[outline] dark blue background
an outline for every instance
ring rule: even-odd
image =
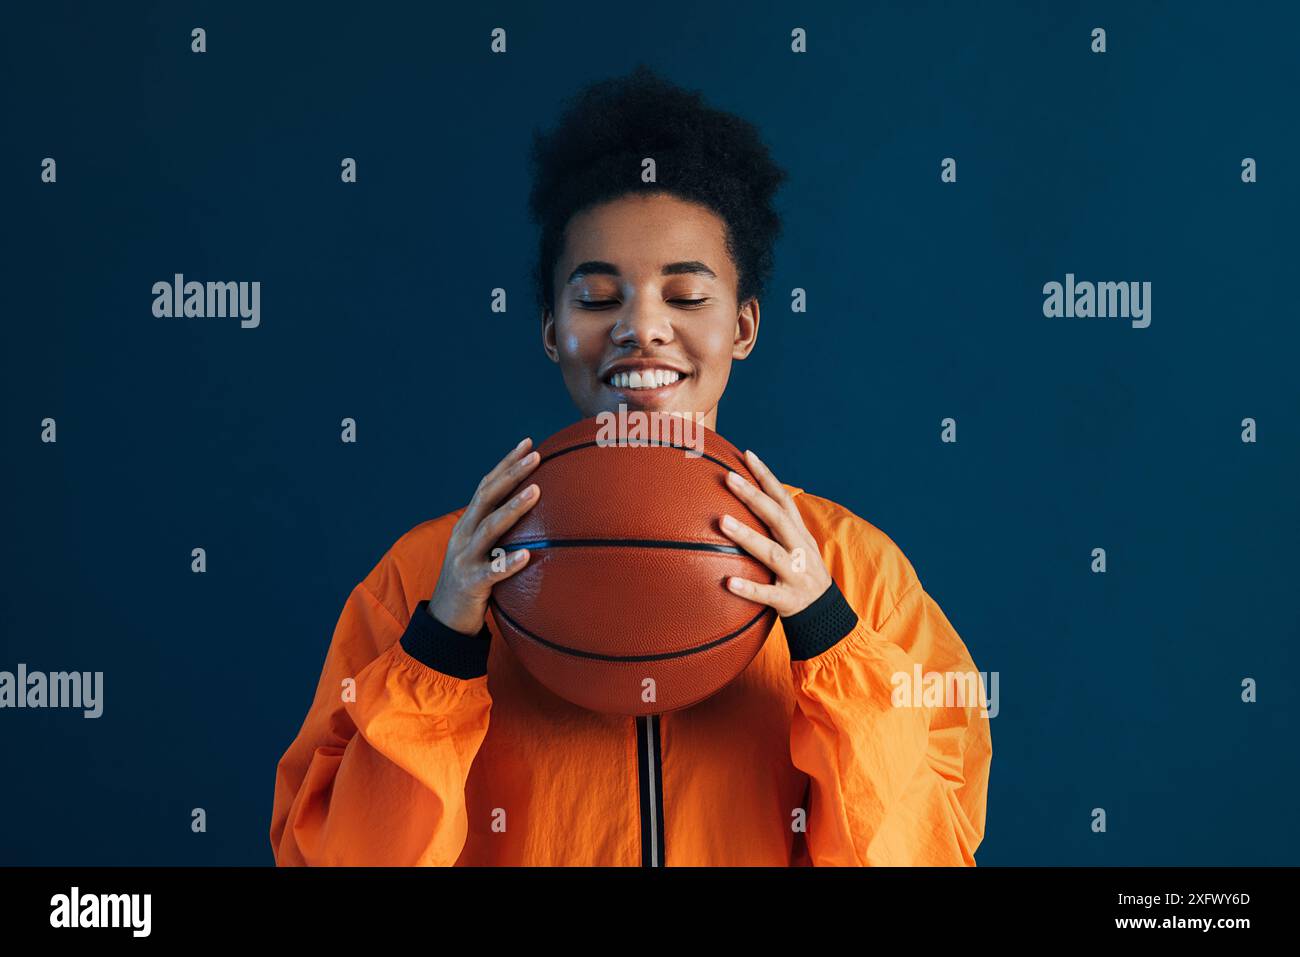
[[[465,504],[480,476],[526,433],[539,440],[579,417],[542,349],[528,280],[536,239],[525,209],[529,136],[581,84],[646,62],[756,122],[793,179],[780,197],[785,226],[755,354],[736,368],[717,423],[729,440],[760,452],[784,481],[847,506],[896,540],[984,669],[1001,674],[983,864],[1296,864],[1296,429],[1296,28],[1293,4],[901,4],[856,11],[809,3],[657,4],[648,9],[503,3],[455,14],[432,5],[310,4],[298,11],[225,3],[11,4],[3,20],[4,509],[3,669],[105,671],[105,715],[93,722],[70,710],[1,711],[0,864],[267,863],[275,765],[301,724],[345,597],[403,531]],[[261,280],[262,326],[241,330],[237,320],[154,319],[151,285],[178,272],[197,280]],[[1152,281],[1152,324],[1043,318],[1043,283],[1081,279]],[[791,27],[808,28],[809,54],[789,52]],[[359,183],[339,183],[341,157],[358,159]],[[509,30],[509,53],[488,52],[494,26]],[[358,444],[338,441],[343,416],[359,421]],[[1089,52],[1091,27],[1108,29],[1108,53]],[[508,314],[488,311],[494,286],[509,290]],[[794,286],[809,290],[809,313],[788,311]],[[944,416],[958,419],[958,444],[938,442]],[[58,159],[58,185],[39,182],[43,157]],[[191,27],[208,29],[208,53],[190,53]],[[1259,680],[1259,703],[1239,702],[1244,676]],[[939,183],[944,156],[958,158],[958,183]],[[1259,183],[1240,182],[1242,157],[1258,159]],[[58,419],[57,445],[39,442],[43,417]],[[1258,444],[1239,441],[1244,416],[1259,421]],[[189,571],[195,545],[208,549],[208,574]],[[191,808],[207,809],[209,832],[190,832]],[[1108,574],[1088,571],[1096,546],[1108,550]],[[1107,809],[1108,833],[1091,833],[1091,808]]]

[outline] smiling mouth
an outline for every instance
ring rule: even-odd
[[[627,372],[617,372],[605,378],[605,384],[618,391],[631,394],[652,394],[667,391],[689,376],[687,376],[674,370],[659,369]]]

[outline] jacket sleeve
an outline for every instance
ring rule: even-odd
[[[895,865],[975,865],[974,853],[983,836],[991,755],[991,737],[982,680],[960,638],[932,598],[914,581],[874,631],[855,611],[835,582],[809,608],[782,620],[790,648],[796,703],[791,729],[791,761],[810,778],[806,846],[814,866]],[[975,686],[947,706],[913,693],[912,684],[920,672],[954,673]]]
[[[351,592],[338,621],[314,698],[300,731],[278,764],[270,836],[276,865],[453,865],[459,857],[469,830],[464,792],[470,766],[486,734],[491,703],[486,678],[490,634],[485,626],[476,637],[453,631],[434,619],[422,599],[404,624],[362,582]]]

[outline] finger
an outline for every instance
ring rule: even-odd
[[[490,483],[503,472],[513,463],[526,455],[531,448],[531,437],[524,437],[507,455],[502,458],[484,478],[484,483]]]
[[[489,587],[516,574],[527,565],[531,554],[528,549],[520,549],[496,558],[490,555],[487,562],[483,564],[479,573],[480,580]]]
[[[750,528],[729,515],[724,515],[720,523],[723,533],[735,541],[751,555],[780,577],[788,575],[789,554],[780,544]]]
[[[474,556],[480,557],[529,509],[533,507],[540,498],[540,487],[535,483],[531,483],[493,511],[481,522],[470,538],[469,548]]]
[[[732,576],[728,576],[728,589],[734,593],[744,598],[774,607],[779,611],[784,605],[784,597],[783,590],[777,585],[767,585]]]
[[[476,492],[490,488],[505,473],[509,470],[523,458],[530,454],[531,448],[531,437],[525,437],[521,442],[497,463],[479,482]]]
[[[788,548],[794,548],[801,539],[802,520],[797,526],[788,514],[771,497],[735,472],[729,472],[727,476],[728,487],[760,518],[766,523],[780,542]]]
[[[528,473],[540,463],[540,454],[534,450],[526,451],[530,439],[526,440],[482,479],[465,513],[466,523],[472,532],[485,515],[499,503],[502,497],[526,477]]]
[[[794,503],[793,497],[771,470],[752,450],[746,450],[747,463],[759,481],[761,486],[766,493],[784,509],[794,514],[798,514],[797,507]]]

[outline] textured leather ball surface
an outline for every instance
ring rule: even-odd
[[[702,456],[693,454],[701,446],[688,435],[686,448],[660,444],[599,444],[600,424],[594,417],[565,428],[537,447],[541,462],[516,490],[536,481],[541,498],[497,544],[509,552],[525,546],[531,555],[528,566],[494,586],[490,606],[500,634],[530,673],[553,692],[582,707],[609,714],[644,715],[678,710],[707,698],[740,674],[763,646],[776,618],[772,607],[735,596],[725,585],[729,575],[772,584],[775,575],[721,532],[719,523],[724,512],[769,538],[770,530],[725,483],[728,468],[757,485],[740,452],[716,432],[691,424],[703,435]]]

